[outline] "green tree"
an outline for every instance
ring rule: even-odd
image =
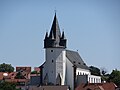
[[[40,74],[40,72],[34,71],[32,71],[31,74]]]
[[[16,84],[7,82],[2,81],[1,83],[0,81],[0,90],[19,90],[21,89],[16,89]]]
[[[101,80],[104,81],[108,81],[109,75],[111,74],[104,74],[106,75],[101,75]]]
[[[24,74],[23,76],[22,72],[18,72],[15,78],[18,79],[25,79]]]
[[[113,70],[111,74],[109,76],[108,81],[114,82],[119,88],[120,86],[120,70],[119,72],[116,68],[116,70]]]
[[[101,75],[105,76],[107,73],[107,69],[103,67],[101,69],[100,67]]]
[[[105,67],[101,67],[103,68],[100,68],[101,74],[101,80],[103,81],[107,81],[109,77],[109,73],[108,75],[107,70]]]
[[[95,75],[100,76],[101,74],[100,73],[100,69],[96,67],[92,66],[90,66],[89,69],[92,75]]]
[[[0,64],[0,72],[13,72],[14,71],[14,67],[11,66],[11,64],[7,64],[3,63],[4,64]]]

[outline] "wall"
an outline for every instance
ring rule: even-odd
[[[64,57],[66,56],[62,53],[66,53],[62,51],[64,51],[64,49],[60,48],[48,48],[44,51],[46,52],[45,55],[46,62],[44,66],[43,77],[44,78],[47,72],[48,74],[49,82],[54,83],[52,84],[56,84],[56,79],[59,72],[61,76],[63,79],[63,75],[64,77],[66,76],[64,75],[63,74],[63,67],[64,67],[65,70],[65,66],[63,66],[63,62],[64,59],[65,61]],[[62,83],[64,86],[63,82],[62,80]]]
[[[74,75],[73,71],[74,73],[73,69],[73,65],[68,59],[67,57],[66,59],[66,63],[67,61],[66,66],[66,84],[70,86],[71,90],[74,90],[74,76],[73,73]]]
[[[77,86],[82,83],[87,83],[88,79],[87,75],[77,75]]]
[[[77,75],[77,86],[82,83],[88,83],[86,82],[93,83],[101,83],[101,77],[100,76],[88,75]]]
[[[89,83],[101,83],[101,77],[99,76],[92,75],[88,75],[88,79]]]
[[[30,85],[36,85],[36,86],[40,84],[40,76],[31,76],[30,83]]]
[[[28,90],[69,90],[68,87],[69,86],[38,86],[40,87],[34,86],[30,86]]]
[[[82,68],[77,68],[76,73],[76,75],[90,75],[91,74],[89,70],[81,69]]]

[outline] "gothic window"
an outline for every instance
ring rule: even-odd
[[[58,72],[58,75],[56,79],[56,85],[61,85],[61,80],[62,82],[60,74]]]
[[[44,84],[47,85],[48,83],[48,75],[47,72],[44,78]]]

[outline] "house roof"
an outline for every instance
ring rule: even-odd
[[[78,86],[75,90],[89,90],[87,89],[92,90],[97,90],[95,89],[100,90],[115,90],[116,86],[113,82],[109,82],[111,83],[90,83],[86,84],[88,83],[84,84],[86,83],[83,84],[83,83]]]
[[[3,77],[3,72],[0,72],[0,80],[4,80],[3,79],[4,75]]]
[[[82,59],[78,52],[67,50],[66,51],[66,56],[70,61],[70,62],[78,68],[90,70],[89,69],[88,67]]]
[[[29,90],[70,90],[68,88],[70,87],[62,85],[58,86],[60,85],[56,86],[50,86],[46,85],[48,86],[39,86],[41,87],[35,86],[29,86]]]

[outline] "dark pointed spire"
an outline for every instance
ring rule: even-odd
[[[61,37],[61,34],[58,22],[56,14],[56,11],[55,14],[54,18],[50,32],[49,37],[47,33],[46,32],[46,36],[44,40],[44,48],[59,48],[57,47],[62,48],[66,48],[66,42],[67,40],[65,38],[64,32],[63,32]]]
[[[53,21],[50,33],[50,37],[51,37],[53,33],[55,39],[61,38],[60,37],[61,35],[59,26],[58,21],[56,15],[56,11],[55,13],[54,20]]]
[[[52,32],[52,37],[50,38],[54,39],[54,34]]]
[[[48,37],[48,32],[46,32],[45,39],[49,38]]]
[[[63,30],[61,39],[65,39],[64,31]]]

